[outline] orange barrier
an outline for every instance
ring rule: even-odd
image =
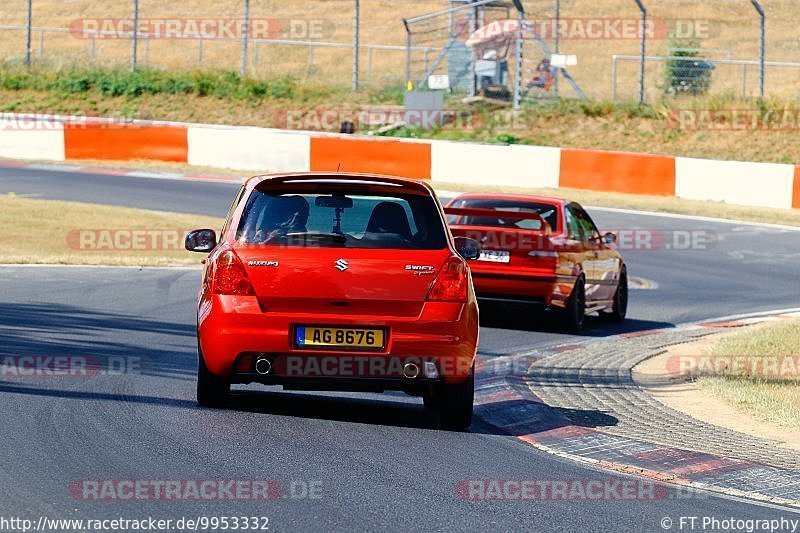
[[[794,181],[793,184],[793,195],[792,208],[800,208],[800,164],[795,167]]]
[[[64,131],[65,155],[66,159],[91,159],[122,160],[145,159],[178,162],[188,162],[188,148],[187,131],[186,127],[168,126],[157,126],[90,124],[66,124]]]
[[[381,174],[420,179],[431,179],[431,145],[428,143],[378,139],[358,139],[327,136],[311,137],[310,167],[312,171],[336,171]]]
[[[559,187],[663,196],[675,196],[675,157],[663,156],[632,153],[569,149],[562,149],[561,156]]]

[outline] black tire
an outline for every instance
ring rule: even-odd
[[[469,376],[463,383],[456,385],[441,385],[423,396],[426,409],[433,410],[438,413],[440,425],[443,429],[454,431],[464,431],[471,425],[473,414],[474,390],[474,367]]]
[[[585,318],[585,309],[586,305],[585,292],[585,281],[581,275],[576,282],[565,309],[561,313],[561,326],[565,331],[574,333],[579,332],[583,329]]]
[[[629,290],[628,285],[627,271],[625,267],[623,267],[620,276],[619,284],[615,295],[612,310],[599,313],[601,317],[611,322],[620,323],[624,322],[627,313],[628,301],[628,294]]]
[[[230,382],[227,380],[211,373],[206,366],[204,360],[202,353],[198,347],[197,397],[198,406],[219,408],[225,406],[228,402],[230,390]]]

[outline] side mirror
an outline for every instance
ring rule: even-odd
[[[615,244],[617,241],[617,237],[614,233],[608,232],[602,236],[602,241],[603,243],[608,245]]]
[[[185,241],[185,246],[186,250],[194,252],[200,252],[207,253],[212,251],[216,247],[217,243],[215,231],[210,229],[200,229],[189,232],[186,236]]]
[[[473,239],[465,237],[455,237],[454,242],[456,250],[460,256],[466,260],[475,260],[479,258],[481,249],[479,243]]]

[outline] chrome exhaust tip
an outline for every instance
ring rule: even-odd
[[[266,375],[270,373],[272,366],[272,364],[269,359],[264,358],[260,358],[256,360],[255,367],[257,373],[261,375]]]
[[[403,368],[403,376],[409,379],[415,379],[419,374],[420,370],[419,366],[414,363],[406,363]]]

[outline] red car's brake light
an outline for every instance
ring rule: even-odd
[[[468,284],[467,267],[463,260],[453,257],[446,262],[433,284],[426,299],[430,301],[461,302],[465,302],[467,299]]]
[[[211,275],[211,292],[214,294],[227,295],[254,295],[255,292],[242,262],[233,250],[228,249],[222,252],[213,263]]]

